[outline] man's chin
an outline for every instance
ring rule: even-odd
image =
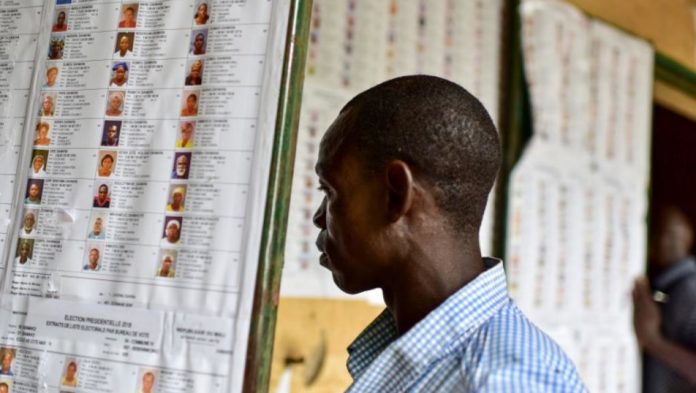
[[[334,282],[340,290],[347,294],[351,295],[355,295],[369,290],[374,288],[370,288],[352,283],[344,278],[345,277],[332,271],[332,277]]]

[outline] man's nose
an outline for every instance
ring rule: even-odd
[[[319,207],[315,213],[313,217],[313,222],[315,226],[321,229],[325,229],[325,217],[326,201],[326,197],[324,197]]]

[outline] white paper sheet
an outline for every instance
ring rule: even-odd
[[[1,295],[0,351],[13,353],[12,392],[61,391],[109,392],[146,391],[149,384],[158,392],[178,391],[215,392],[241,391],[261,235],[290,2],[203,0],[101,1],[49,0],[35,4],[44,16],[32,22],[20,12],[13,22],[0,11],[0,27],[11,29],[14,24],[38,28],[36,57],[26,49],[36,37],[18,27],[18,39],[1,49],[13,56],[14,71],[10,93],[29,97],[28,110],[14,95],[1,123],[16,122],[10,151],[20,158],[16,184],[3,189],[2,203],[15,208],[0,219],[15,218],[8,235]],[[21,73],[23,62],[30,65],[29,71]]]
[[[511,176],[507,241],[508,274],[513,297],[533,320],[554,335],[576,363],[590,392],[635,392],[639,390],[639,360],[630,323],[630,291],[634,277],[643,271],[645,261],[647,198],[653,53],[649,45],[601,22],[590,19],[570,5],[554,0],[527,0],[521,6],[525,71],[532,105],[533,136]],[[549,190],[541,191],[541,183]]]

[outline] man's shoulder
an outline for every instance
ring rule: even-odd
[[[473,366],[477,371],[478,379],[475,384],[482,388],[519,386],[542,392],[584,392],[585,390],[574,365],[557,343],[529,320],[514,303],[510,302],[484,324],[472,337],[473,342],[466,347],[479,348],[471,353],[463,355],[461,366],[462,372],[470,372]]]

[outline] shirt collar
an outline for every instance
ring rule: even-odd
[[[403,367],[406,375],[428,365],[435,358],[441,356],[456,348],[455,344],[460,343],[467,338],[509,301],[503,264],[500,260],[492,258],[483,258],[487,269],[473,280],[452,295],[399,338],[394,319],[388,309],[381,313],[356,339],[349,347],[348,369],[353,379],[357,380],[380,354],[389,352],[399,356],[399,367]]]
[[[658,274],[653,280],[654,289],[661,290],[666,290],[683,277],[692,274],[696,273],[696,261],[693,256],[688,256],[688,257],[668,268],[664,271]]]

